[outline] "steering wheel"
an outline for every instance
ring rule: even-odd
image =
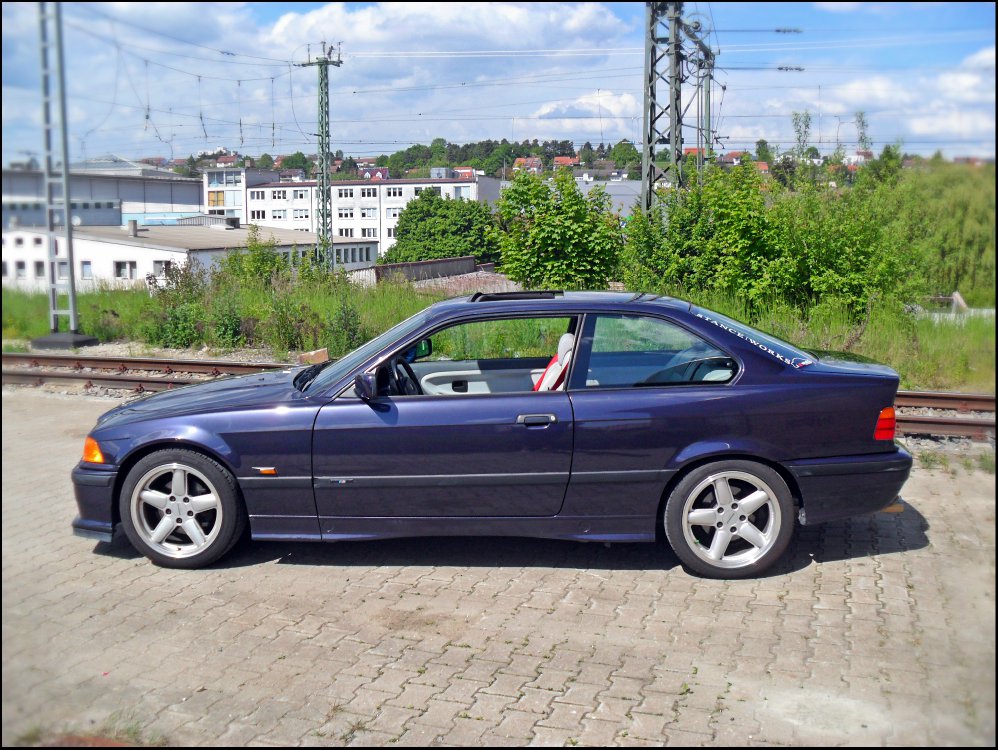
[[[423,393],[417,377],[408,362],[401,355],[396,357],[390,369],[391,378],[392,378],[393,389],[397,395],[422,395]]]

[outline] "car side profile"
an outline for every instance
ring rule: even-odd
[[[895,444],[893,402],[900,379],[889,367],[807,352],[687,301],[656,295],[602,292],[524,292],[474,295],[436,303],[335,362],[206,382],[138,399],[104,413],[86,440],[83,458],[72,473],[79,513],[72,526],[77,534],[109,541],[119,525],[133,545],[158,565],[188,569],[209,565],[225,555],[248,527],[253,540],[338,541],[461,535],[520,536],[596,542],[654,542],[662,532],[684,566],[702,576],[737,578],[759,575],[781,558],[797,527],[880,510],[894,502],[911,469],[911,456]]]

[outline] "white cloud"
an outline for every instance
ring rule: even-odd
[[[861,9],[864,3],[860,2],[814,2],[814,7],[820,10],[836,13],[848,13],[855,12]]]

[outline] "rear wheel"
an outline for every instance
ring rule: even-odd
[[[676,554],[687,568],[701,575],[717,578],[743,578],[758,575],[775,563],[785,550],[793,534],[795,520],[792,496],[783,478],[770,467],[750,461],[733,460],[714,462],[694,469],[677,484],[667,501],[664,517],[666,535]]]
[[[201,454],[186,450],[163,450],[149,455],[138,462],[127,475],[119,500],[122,525],[133,546],[157,565],[173,568],[200,568],[216,561],[232,548],[245,527],[245,512],[238,495],[234,477],[219,463]]]

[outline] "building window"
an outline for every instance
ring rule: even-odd
[[[293,209],[293,218],[299,220],[304,220],[309,219],[309,209]]]
[[[172,261],[166,260],[153,260],[153,270],[155,277],[163,276],[171,269],[173,264]]]
[[[439,196],[441,194],[441,190],[439,186],[433,186],[429,187],[419,187],[415,188],[414,192],[416,196],[419,196],[424,190],[432,192]]]
[[[273,209],[271,212],[271,219],[280,220],[285,220],[287,217],[287,209]]]
[[[361,189],[361,198],[377,198],[377,188],[373,187],[366,187]]]
[[[43,279],[45,276],[45,263],[42,261],[35,261],[34,266],[36,279]]]
[[[387,207],[386,210],[386,218],[389,219],[397,218],[400,216],[402,209],[401,207]]]
[[[251,200],[265,200],[265,191],[261,190],[252,190],[248,192]]]
[[[8,274],[8,270],[7,263],[6,261],[2,261],[2,276],[7,278]]]
[[[81,279],[86,280],[93,280],[92,261],[81,261],[80,266],[80,271]]]
[[[338,198],[354,198],[354,192],[352,188],[338,188]]]
[[[135,261],[114,261],[114,274],[116,279],[123,280],[132,280],[136,279],[137,271],[137,265]]]
[[[34,237],[33,240],[33,244],[36,246],[41,246],[43,241],[44,240],[40,237]]]
[[[454,197],[457,199],[470,199],[470,186],[454,186]]]
[[[26,279],[26,266],[25,261],[16,261],[16,279]]]
[[[353,208],[338,208],[338,218],[343,219],[352,219],[354,216],[354,212]]]
[[[395,238],[396,236],[396,228],[394,227],[390,227],[386,229],[386,237],[389,238]]]
[[[279,190],[272,190],[272,195],[271,193],[272,200],[287,200],[287,189],[281,189]]]
[[[377,208],[361,208],[361,219],[377,219]]]
[[[59,261],[57,269],[59,279],[68,279],[69,275],[69,265],[68,261]]]
[[[337,248],[335,252],[336,263],[342,263],[342,248]],[[6,263],[3,265],[6,270]],[[6,271],[5,269],[4,274],[6,276]]]
[[[395,197],[402,198],[402,187],[388,187],[386,190],[386,197]]]
[[[293,198],[296,200],[303,200],[307,199],[308,195],[307,194],[307,190],[303,189],[295,189],[293,192]]]
[[[20,247],[24,245],[24,238],[22,237],[16,237],[14,243],[16,247]]]
[[[362,228],[361,233],[361,237],[373,238],[377,238],[377,228]]]
[[[251,210],[250,215],[251,220],[263,220],[266,218],[265,213],[266,215],[266,210]]]
[[[208,206],[213,207],[224,206],[224,191],[208,191]]]
[[[353,228],[340,228],[338,231],[338,236],[343,237],[353,237]]]

